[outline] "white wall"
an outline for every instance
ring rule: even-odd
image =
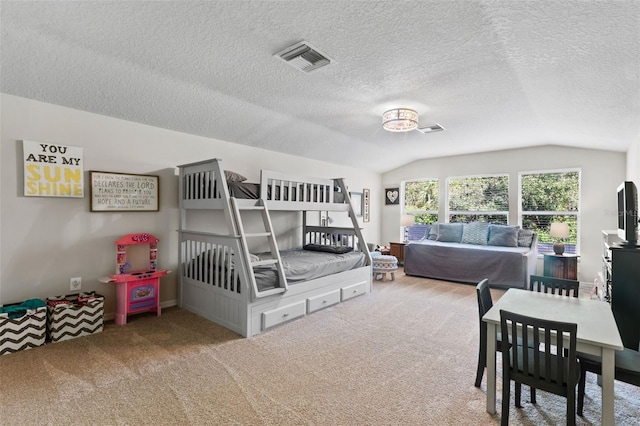
[[[258,182],[260,169],[275,170],[322,177],[343,177],[353,191],[361,192],[363,187],[371,189],[372,200],[382,199],[380,174],[351,168],[153,127],[3,94],[0,100],[2,115],[0,162],[2,181],[0,188],[0,304],[18,302],[28,298],[42,298],[69,293],[69,281],[71,277],[81,276],[83,290],[95,290],[106,296],[105,312],[110,313],[115,310],[115,293],[113,285],[99,283],[98,278],[114,273],[115,257],[114,240],[128,233],[148,232],[159,238],[158,267],[177,271],[178,214],[177,203],[177,177],[173,174],[177,165],[213,158],[222,158],[227,169],[243,174],[252,182]],[[22,140],[83,147],[85,182],[88,182],[88,171],[93,170],[139,174],[155,174],[160,176],[160,212],[90,213],[87,185],[84,199],[35,197],[23,197]],[[379,241],[381,205],[374,202],[371,206],[371,222],[363,224],[365,240]],[[173,273],[161,279],[161,300],[170,305],[177,297],[177,274]]]
[[[629,149],[627,153],[627,160],[626,179],[635,182],[640,188],[640,134],[637,140]]]
[[[592,282],[601,267],[601,229],[616,229],[616,188],[625,179],[626,157],[624,153],[553,146],[499,151],[488,153],[422,160],[416,161],[410,164],[383,174],[383,188],[398,187],[402,180],[425,178],[438,178],[440,182],[440,213],[444,212],[445,203],[444,192],[447,176],[478,175],[496,173],[508,173],[510,182],[510,223],[517,223],[517,192],[518,172],[551,169],[578,168],[582,169],[581,204],[581,238],[580,242],[581,256],[579,260],[579,277],[581,281]],[[396,241],[399,235],[400,213],[400,205],[382,207],[383,222],[382,237],[384,241]]]

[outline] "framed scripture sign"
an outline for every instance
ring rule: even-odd
[[[91,212],[126,211],[159,211],[159,176],[155,175],[148,175],[130,174],[96,171],[90,171]]]

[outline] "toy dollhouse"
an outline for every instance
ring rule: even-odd
[[[155,311],[160,317],[161,311],[159,295],[160,291],[159,284],[160,278],[171,271],[157,269],[157,261],[158,239],[152,235],[147,233],[127,234],[116,241],[116,273],[108,277],[100,278],[100,282],[115,283],[117,287],[116,291],[117,299],[115,318],[115,323],[121,325],[126,324],[128,314],[146,311]],[[148,246],[148,256],[145,252],[144,264],[135,266],[132,257],[132,248]]]

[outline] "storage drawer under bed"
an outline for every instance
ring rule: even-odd
[[[265,330],[269,328],[285,322],[306,315],[306,305],[305,300],[298,302],[262,313],[262,329]]]
[[[320,295],[308,298],[307,301],[307,312],[311,313],[338,303],[342,300],[341,299],[340,290],[337,290]]]
[[[363,282],[345,287],[341,288],[341,300],[344,301],[366,293],[368,284],[365,280]]]

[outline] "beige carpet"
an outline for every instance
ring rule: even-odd
[[[248,340],[179,308],[166,309],[161,317],[145,314],[130,317],[126,327],[107,323],[102,333],[0,357],[0,425],[29,424],[168,425],[181,424],[206,425],[233,424],[266,425],[498,425],[501,416],[485,413],[486,376],[481,389],[473,387],[477,359],[478,319],[474,286],[407,277],[399,273],[395,282],[375,282],[373,293],[294,321]],[[511,408],[511,425],[565,424],[565,400],[539,391],[537,406],[528,402],[528,389],[523,387],[524,409]],[[616,382],[616,420],[618,425],[638,424],[640,415],[640,389]],[[587,397],[584,418],[578,418],[578,425],[600,424],[600,390],[591,374],[587,382]],[[498,412],[501,401],[498,388]],[[502,294],[495,290],[494,299]]]

